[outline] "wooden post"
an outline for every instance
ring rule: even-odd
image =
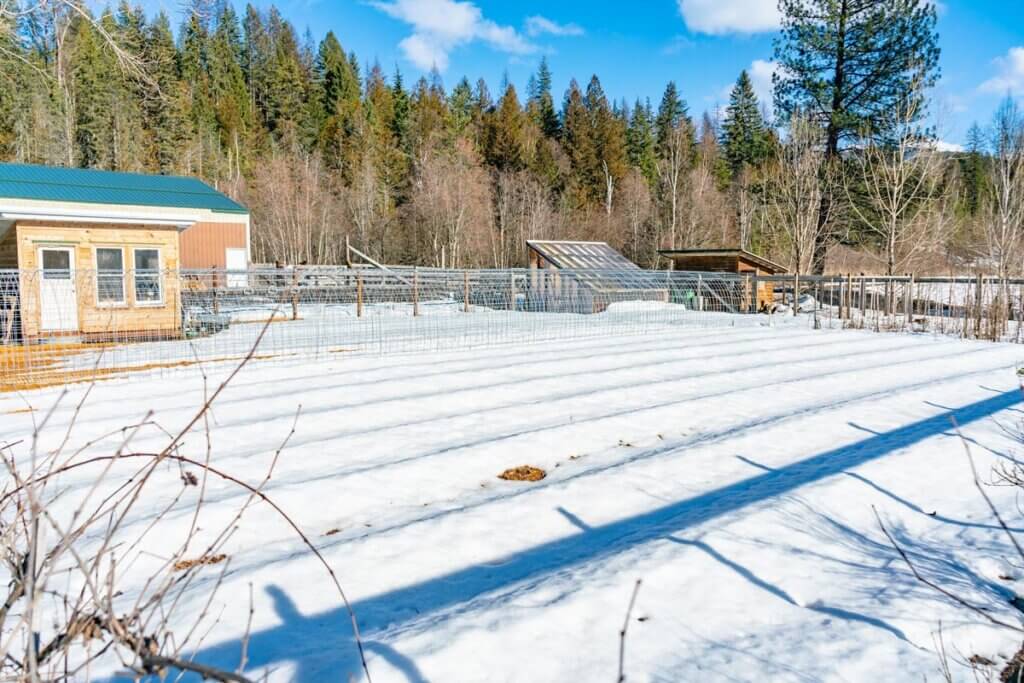
[[[464,305],[463,310],[466,314],[470,312],[470,292],[469,275],[468,271],[464,271],[464,281],[463,285],[464,293]]]
[[[984,281],[983,276],[980,272],[977,277],[976,306],[975,321],[975,337],[980,339],[982,335],[983,307],[983,291]]]
[[[697,278],[697,282],[696,295],[698,311],[703,311],[704,309],[703,303],[702,284],[702,275],[698,273]]]
[[[905,293],[906,302],[905,303],[905,326],[910,327],[913,323],[913,315],[914,297],[915,279],[913,274],[910,274],[907,284],[907,290]]]
[[[510,276],[510,303],[509,310],[514,311],[516,310],[516,291],[515,276],[514,271]]]
[[[356,306],[357,317],[362,317],[363,313],[363,282],[361,273],[357,273],[356,288],[356,300],[357,308]]]
[[[793,286],[794,290],[793,301],[793,315],[796,316],[799,312],[799,293],[800,289],[799,272],[794,273]]]
[[[414,266],[412,291],[413,315],[415,317],[419,316],[418,286],[418,269]]]
[[[847,314],[849,319],[853,306],[854,297],[853,294],[853,275],[848,273],[847,276]]]
[[[212,305],[214,315],[219,315],[219,285],[216,267],[211,280],[213,296]]]
[[[298,290],[299,270],[299,266],[297,265],[293,267],[292,290],[291,294],[292,312],[292,319],[293,321],[298,319]]]
[[[860,277],[860,302],[861,320],[866,319],[867,307],[867,294],[865,280],[863,273]]]

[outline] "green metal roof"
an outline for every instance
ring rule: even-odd
[[[247,209],[198,179],[189,177],[152,175],[85,169],[18,164],[0,163],[0,199],[9,198],[32,200],[177,208],[205,209],[217,212],[240,214],[248,213]]]

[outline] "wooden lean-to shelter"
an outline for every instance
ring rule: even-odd
[[[674,270],[696,272],[725,273],[753,276],[769,276],[787,273],[786,268],[769,260],[743,249],[733,248],[729,249],[691,249],[659,250],[659,254],[671,261]],[[758,280],[753,300],[745,284],[742,298],[744,310],[755,309],[759,311],[769,308],[774,302],[775,287],[772,282]]]

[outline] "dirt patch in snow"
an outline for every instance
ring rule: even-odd
[[[173,565],[173,569],[178,572],[188,570],[201,565],[213,565],[221,563],[227,559],[226,554],[217,554],[215,555],[209,555],[194,559],[180,560]]]
[[[533,482],[541,480],[546,477],[546,472],[542,469],[531,466],[525,465],[505,470],[497,478],[510,481],[526,481]]]

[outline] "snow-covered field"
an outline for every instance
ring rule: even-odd
[[[626,643],[625,672],[629,681],[819,681],[940,680],[939,624],[956,680],[974,680],[962,662],[976,653],[999,663],[1019,649],[1020,637],[994,628],[915,581],[877,526],[873,506],[925,574],[1009,622],[1019,618],[1007,599],[1024,586],[1022,570],[1007,565],[1008,543],[974,489],[962,443],[950,431],[956,418],[985,476],[994,464],[1024,452],[1011,433],[1022,418],[1016,371],[1022,347],[919,336],[789,328],[663,329],[643,336],[592,338],[474,350],[336,358],[287,366],[255,363],[244,369],[212,408],[212,464],[254,484],[261,480],[301,406],[296,432],[284,450],[267,492],[308,533],[337,573],[358,615],[373,681],[611,681],[617,676],[619,633],[636,579],[642,579]],[[322,568],[270,507],[253,505],[227,546],[231,565],[210,612],[215,615],[196,660],[234,670],[241,655],[251,583],[256,600],[246,671],[276,681],[358,680],[361,674],[347,616]],[[185,425],[203,400],[203,382],[194,372],[158,378],[97,383],[73,423],[70,448],[98,439],[83,455],[110,452],[123,438],[117,431],[153,409],[158,424],[171,432]],[[54,389],[0,396],[0,442],[24,439],[59,394]],[[139,554],[158,556],[188,532],[193,486]],[[179,467],[167,465],[132,526],[143,527],[182,490]],[[237,489],[211,481],[204,528],[228,521],[246,497]],[[76,385],[50,418],[40,447],[53,447],[63,439],[85,387]],[[202,608],[217,570],[211,567],[178,613],[184,629]],[[91,483],[89,471],[77,470],[60,479],[68,494],[50,513],[70,516],[75,495]],[[546,469],[548,477],[535,483],[501,481],[496,474],[525,463]],[[157,427],[144,427],[132,444],[137,451],[160,449],[168,439]],[[990,492],[1018,527],[1012,488]],[[207,437],[199,431],[186,438],[183,451],[201,457]],[[142,586],[121,586],[128,602]]]

